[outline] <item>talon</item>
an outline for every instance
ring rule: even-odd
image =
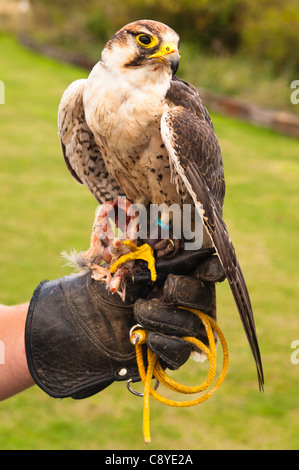
[[[130,260],[140,259],[146,261],[148,264],[148,268],[151,273],[151,279],[154,283],[157,279],[157,275],[155,267],[155,261],[154,252],[152,248],[146,243],[139,247],[135,245],[132,241],[126,240],[122,243],[127,246],[131,249],[130,253],[123,255],[110,267],[110,271],[112,274],[116,272],[117,269],[120,265],[125,263]]]
[[[154,245],[154,249],[156,253],[157,258],[168,257],[166,258],[171,258],[175,256],[178,252],[181,246],[180,241],[181,240],[175,239],[163,239]]]

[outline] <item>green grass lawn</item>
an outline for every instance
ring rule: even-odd
[[[239,256],[252,298],[265,373],[265,393],[259,394],[254,363],[227,282],[218,286],[218,322],[226,337],[230,351],[229,373],[220,390],[207,402],[194,408],[176,409],[151,401],[152,445],[145,447],[142,435],[142,401],[127,392],[125,384],[116,383],[98,395],[82,401],[52,399],[35,387],[0,404],[0,449],[293,449],[299,449],[299,366],[291,363],[291,342],[299,339],[298,263],[299,195],[298,190],[299,168],[299,141],[260,128],[213,114],[214,125],[223,150],[227,188],[225,219]],[[87,249],[96,205],[89,192],[74,181],[67,171],[61,153],[56,121],[58,104],[63,91],[71,81],[86,76],[86,72],[39,56],[20,47],[12,37],[2,36],[0,40],[0,79],[5,82],[6,104],[0,106],[1,157],[0,162],[0,245],[1,249],[0,278],[0,303],[12,304],[29,300],[36,286],[43,278],[53,279],[71,272],[62,265],[61,250]],[[203,380],[207,368],[190,361],[174,377],[183,382],[196,385]]]

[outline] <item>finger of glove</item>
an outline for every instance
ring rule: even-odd
[[[164,285],[163,296],[163,301],[167,303],[173,303],[184,307],[195,308],[204,312],[209,313],[214,303],[215,293],[215,287],[213,283],[208,283],[186,276],[182,276],[170,274],[167,279]]]
[[[197,266],[201,264],[206,258],[210,258],[213,253],[215,253],[215,249],[212,248],[190,251],[184,251],[171,258],[167,257],[157,258],[156,265],[157,276],[156,285],[164,284],[168,274],[175,274],[186,275],[190,273],[193,273]],[[145,262],[139,264],[139,266],[143,264],[142,269],[134,269],[134,283],[145,285],[150,281],[150,273]],[[150,242],[148,239],[148,243],[153,246],[157,240]]]
[[[196,279],[201,280],[205,282],[221,282],[225,279],[225,275],[224,270],[219,259],[217,255],[209,257],[198,264],[193,275]]]
[[[136,321],[146,329],[152,331],[160,332],[165,334],[179,336],[196,336],[201,324],[201,320],[195,315],[193,313],[183,309],[178,308],[171,304],[166,304],[156,299],[150,300],[138,299],[134,305],[134,314]]]
[[[147,336],[147,346],[162,359],[164,363],[166,363],[167,367],[173,370],[177,369],[185,363],[188,359],[192,350],[192,345],[180,338],[171,336],[167,336],[160,333],[153,332],[149,332]]]

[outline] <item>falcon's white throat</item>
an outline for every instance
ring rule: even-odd
[[[152,63],[149,67],[132,68],[124,69],[117,66],[112,68],[110,65],[114,52],[107,61],[108,65],[104,62],[99,62],[93,69],[87,81],[84,92],[84,102],[86,113],[86,120],[96,137],[101,137],[109,140],[109,146],[124,151],[132,151],[132,145],[135,149],[137,141],[142,148],[148,141],[145,130],[148,126],[152,126],[156,120],[161,118],[161,113],[168,108],[161,108],[161,104],[169,87],[171,75],[166,67]]]
[[[131,146],[136,147],[136,142],[145,144],[147,139],[144,130],[154,122],[157,118],[161,118],[161,103],[169,87],[170,78],[167,72],[158,70],[151,73],[158,78],[155,82],[147,77],[152,74],[144,67],[139,70],[129,70],[124,74],[120,74],[118,70],[111,70],[102,63],[98,63],[92,71],[86,84],[84,92],[84,102],[86,113],[86,120],[96,137],[100,136],[109,140],[109,146],[129,151]]]

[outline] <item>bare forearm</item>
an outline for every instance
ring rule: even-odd
[[[29,303],[25,303],[14,306],[10,306],[0,305],[0,401],[5,399],[20,392],[34,384],[33,380],[28,370],[25,350],[24,337],[25,325]]]

